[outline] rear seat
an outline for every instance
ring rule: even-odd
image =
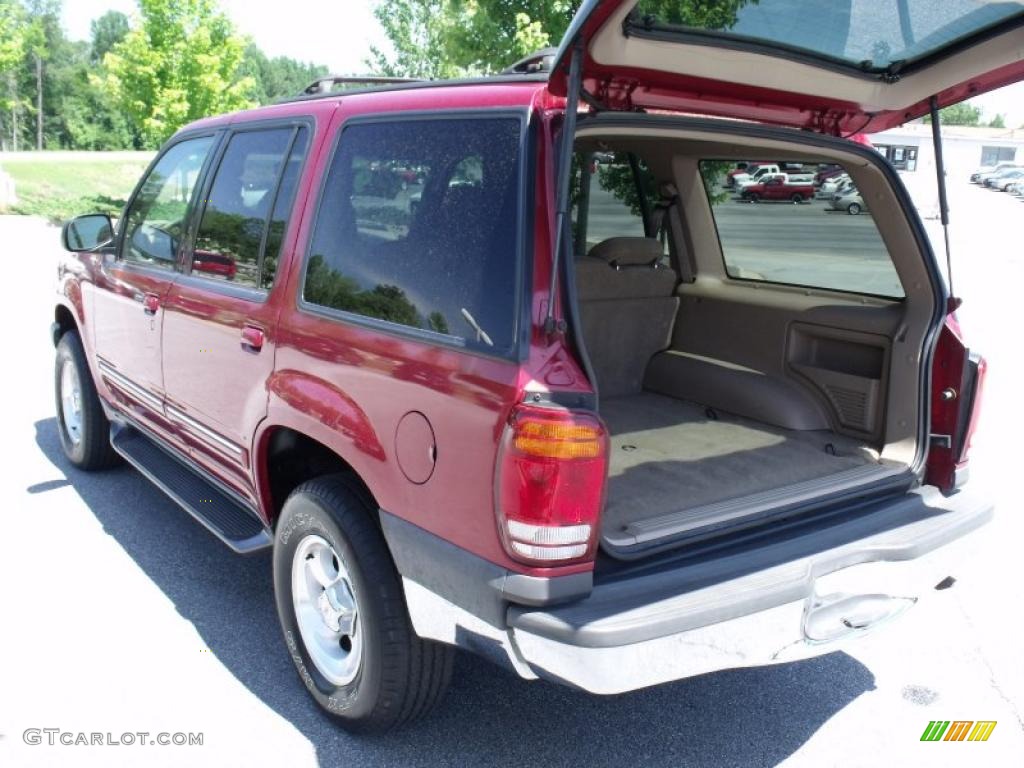
[[[601,397],[609,397],[636,394],[641,391],[646,368],[652,356],[668,347],[680,301],[673,293],[678,281],[675,272],[663,262],[661,244],[655,238],[615,237],[595,245],[586,256],[576,260],[576,280],[583,335]]]

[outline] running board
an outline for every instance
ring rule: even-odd
[[[649,547],[676,546],[682,541],[705,537],[755,523],[784,510],[795,508],[812,501],[854,491],[868,485],[891,483],[902,485],[907,481],[908,472],[904,465],[869,464],[818,478],[777,488],[762,492],[685,509],[632,523],[619,530],[602,532],[602,545],[625,559],[651,554]]]
[[[248,508],[195,471],[136,428],[128,425],[112,425],[111,442],[114,449],[139,471],[226,545],[238,554],[249,554],[272,546],[272,535]]]

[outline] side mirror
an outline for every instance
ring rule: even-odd
[[[88,214],[71,219],[64,224],[62,232],[62,243],[64,248],[70,251],[92,251],[109,244],[113,242],[113,227],[110,217],[105,214]]]

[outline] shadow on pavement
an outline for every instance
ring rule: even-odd
[[[519,765],[772,766],[790,756],[836,713],[875,684],[869,669],[844,653],[768,667],[717,673],[620,696],[598,697],[542,682],[524,682],[480,659],[460,653],[450,693],[434,715],[399,732],[374,738],[348,736],[321,714],[300,683],[282,642],[272,596],[271,561],[267,553],[247,558],[235,556],[134,470],[121,468],[94,475],[72,469],[61,452],[54,418],[35,423],[37,446],[67,478],[102,525],[196,628],[212,651],[241,683],[305,735],[314,745],[321,765]]]

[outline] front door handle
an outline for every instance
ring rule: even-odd
[[[146,315],[152,316],[156,314],[160,307],[160,299],[159,295],[152,293],[146,293],[143,298],[143,308]]]
[[[257,353],[262,349],[265,339],[265,333],[261,328],[250,325],[245,325],[242,330],[241,345],[243,350],[253,353]]]

